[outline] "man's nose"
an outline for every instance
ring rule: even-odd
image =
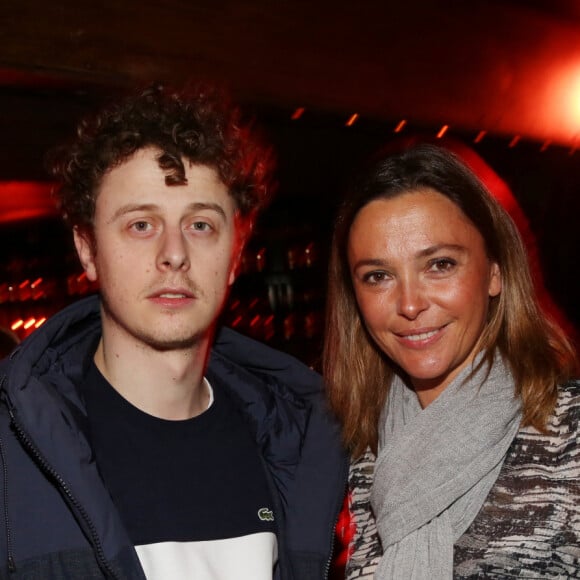
[[[167,228],[162,235],[157,261],[158,268],[165,270],[185,270],[189,269],[190,263],[187,245],[184,234],[180,228]]]

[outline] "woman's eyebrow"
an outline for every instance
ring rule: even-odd
[[[441,251],[465,252],[467,250],[464,246],[457,244],[437,244],[421,250],[416,254],[418,258],[431,256]]]

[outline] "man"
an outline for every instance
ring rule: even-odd
[[[0,533],[0,567],[14,579],[99,578],[227,580],[318,579],[328,576],[334,528],[344,489],[346,467],[335,426],[324,412],[319,377],[298,361],[226,329],[216,330],[216,322],[233,281],[240,255],[256,214],[268,197],[269,158],[235,111],[212,93],[151,88],[104,109],[95,119],[80,124],[75,141],[53,158],[53,172],[61,184],[57,194],[63,214],[72,227],[78,255],[88,278],[99,283],[100,294],[67,307],[27,339],[1,368],[0,459],[3,465],[3,522]]]

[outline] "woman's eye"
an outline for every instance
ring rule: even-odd
[[[428,269],[438,272],[447,272],[453,269],[456,264],[455,260],[447,258],[442,258],[434,260],[429,264],[430,268]]]
[[[387,278],[386,272],[382,272],[372,271],[374,272],[369,272],[363,275],[363,282],[370,284],[375,284],[379,283]]]

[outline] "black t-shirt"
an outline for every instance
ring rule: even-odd
[[[214,401],[211,406],[199,416],[181,422],[159,419],[137,409],[118,393],[92,364],[87,374],[85,394],[92,444],[100,472],[133,542],[137,547],[179,542],[181,548],[188,544],[192,549],[188,557],[205,559],[206,555],[196,552],[209,541],[230,539],[251,538],[250,545],[243,547],[242,552],[257,551],[251,558],[265,558],[271,567],[276,558],[275,526],[272,502],[261,458],[247,426],[229,396],[213,384]],[[161,569],[155,561],[155,572],[147,577],[161,577]],[[227,557],[227,544],[221,542],[219,552]],[[211,573],[207,578],[229,578],[225,575]],[[137,549],[143,563],[142,550]],[[145,560],[157,557],[149,554]],[[202,543],[195,548],[191,543]],[[256,537],[263,538],[256,544]]]

